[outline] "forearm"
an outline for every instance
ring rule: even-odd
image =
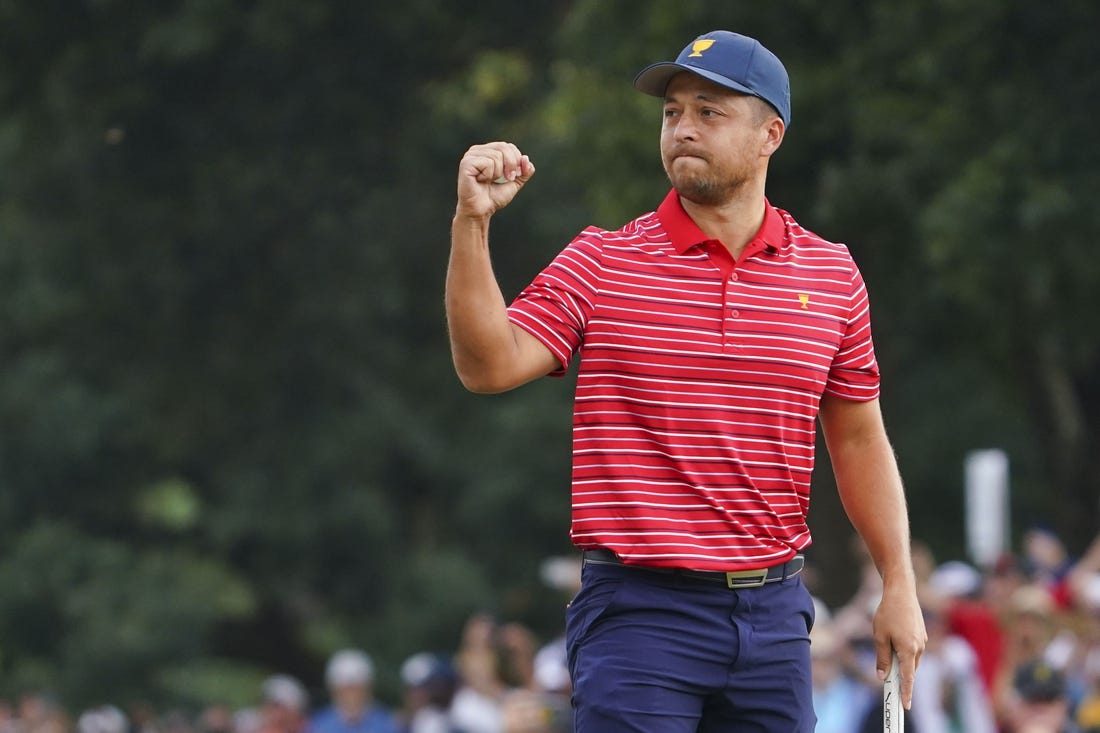
[[[864,542],[883,581],[883,592],[872,622],[876,651],[876,668],[881,679],[885,679],[894,652],[898,655],[902,677],[902,698],[906,707],[910,705],[915,669],[927,641],[927,636],[918,599],[911,554],[908,516],[903,487],[895,458],[884,428],[878,401],[854,402],[827,395],[822,400],[820,416],[841,499],[847,515]]]
[[[456,216],[452,224],[452,246],[446,281],[445,304],[453,361],[460,379],[467,388],[479,392],[499,391],[499,379],[496,375],[508,364],[513,362],[517,347],[513,329],[507,317],[506,303],[492,268],[488,243],[489,218]]]
[[[1070,569],[1067,579],[1070,591],[1075,601],[1085,606],[1089,605],[1090,587],[1096,574],[1100,571],[1100,535],[1090,545],[1083,556]]]
[[[912,562],[908,514],[902,483],[892,449],[884,433],[857,436],[830,448],[839,495],[848,517],[866,545],[869,553],[882,578],[886,589],[896,585],[907,590],[915,587]]]

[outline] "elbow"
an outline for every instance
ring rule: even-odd
[[[498,394],[506,391],[510,388],[499,386],[487,380],[472,378],[465,378],[460,375],[460,380],[464,388],[468,391],[475,394]]]
[[[517,385],[494,374],[488,370],[464,368],[456,364],[456,373],[462,385],[467,391],[477,394],[497,394],[511,390]]]

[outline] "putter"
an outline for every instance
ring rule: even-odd
[[[889,672],[885,680],[883,690],[883,733],[904,733],[904,711],[901,700],[901,680],[898,656],[893,653]]]

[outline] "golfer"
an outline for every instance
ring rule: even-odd
[[[878,672],[885,676],[894,651],[900,659],[906,707],[926,635],[915,591],[904,490],[880,413],[878,377],[865,284],[846,247],[818,237],[764,197],[767,169],[791,122],[788,74],[778,58],[752,37],[716,30],[690,42],[675,61],[650,65],[635,77],[634,87],[662,101],[660,154],[673,190],[655,208],[612,232],[590,227],[579,233],[509,306],[497,283],[490,263],[489,221],[531,181],[536,167],[513,143],[495,142],[472,146],[460,161],[445,302],[455,367],[463,384],[473,392],[503,392],[545,375],[561,374],[579,357],[574,412],[571,540],[584,552],[583,587],[567,609],[566,626],[576,730],[582,733],[756,731],[813,732],[809,638],[814,606],[799,574],[811,539],[807,524],[817,420],[822,427],[843,504],[883,578],[883,595],[873,618]]]

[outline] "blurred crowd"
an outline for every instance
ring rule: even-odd
[[[538,644],[535,635],[521,624],[498,624],[491,616],[478,614],[469,619],[455,654],[415,653],[400,666],[401,698],[392,705],[375,697],[375,661],[361,649],[343,649],[330,656],[324,672],[325,698],[314,703],[304,682],[291,674],[274,674],[261,683],[255,705],[238,709],[214,703],[192,716],[179,712],[164,714],[107,704],[90,708],[72,717],[57,701],[43,693],[29,693],[12,703],[0,699],[0,733],[563,733],[570,730],[569,682],[564,661],[564,641]]]
[[[912,550],[929,640],[916,674],[912,706],[904,722],[909,733],[1100,733],[1100,536],[1080,558],[1071,558],[1063,542],[1050,530],[1033,527],[1023,535],[1020,552],[1001,556],[984,568],[954,559],[937,564],[928,548],[916,542]],[[860,589],[845,603],[832,609],[819,602],[811,640],[818,733],[859,733],[879,730],[882,723],[882,686],[877,680],[870,621],[881,592],[881,582],[862,546],[856,546],[862,564]],[[815,581],[812,575],[806,581],[813,592]]]
[[[1082,556],[1073,559],[1055,533],[1036,527],[1025,533],[1019,550],[981,568],[956,559],[938,563],[924,545],[914,544],[914,561],[930,640],[916,675],[913,705],[905,720],[909,733],[1100,733],[1100,536]],[[192,716],[120,708],[107,704],[69,716],[58,702],[38,692],[9,702],[0,699],[0,733],[565,733],[571,730],[570,687],[563,636],[544,641],[522,624],[502,622],[480,613],[469,618],[454,649],[446,653],[418,652],[400,665],[400,699],[380,701],[375,694],[376,668],[367,651],[342,649],[330,656],[324,674],[324,699],[312,701],[303,681],[285,673],[268,677],[257,692],[257,705],[241,709],[215,704]],[[875,672],[871,619],[881,593],[881,582],[862,545],[854,544],[861,583],[851,598],[833,607],[819,600],[811,641],[817,733],[859,733],[878,730],[882,720],[881,685]],[[572,560],[543,573],[549,582],[570,593],[579,585],[579,564]],[[811,561],[803,578],[817,600],[822,579]]]

